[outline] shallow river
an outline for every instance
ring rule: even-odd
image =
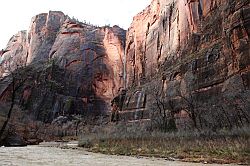
[[[86,166],[130,166],[173,166],[198,166],[203,164],[188,163],[175,161],[168,161],[163,159],[145,158],[141,158],[122,156],[113,156],[101,154],[87,152],[81,149],[62,149],[54,147],[29,146],[28,146],[26,147],[0,147],[0,166]],[[203,165],[209,165],[208,163]]]

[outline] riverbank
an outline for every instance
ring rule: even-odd
[[[250,150],[249,152],[250,142],[249,127],[239,129],[223,130],[215,132],[207,131],[181,131],[169,133],[155,132],[150,132],[134,126],[130,127],[119,123],[116,127],[106,129],[102,128],[95,133],[83,135],[79,142],[79,146],[87,148],[90,152],[102,153],[110,155],[140,156],[154,157],[166,159],[202,163],[230,164],[231,163],[244,165],[248,165],[250,160]]]
[[[209,164],[191,163],[175,161],[170,161],[162,159],[155,158],[137,157],[119,156],[113,155],[108,155],[88,152],[83,149],[64,149],[56,147],[51,147],[32,145],[33,146],[21,147],[0,147],[0,166],[7,166],[11,165],[20,166],[70,166],[86,165],[93,166],[132,166],[130,165],[137,166],[156,166],[154,165],[161,166],[190,166],[211,165]],[[220,165],[214,164],[212,166],[218,166]]]

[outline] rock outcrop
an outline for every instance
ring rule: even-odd
[[[61,12],[51,12],[47,13],[43,13],[36,16],[32,18],[30,29],[28,35],[28,48],[29,48],[28,52],[27,63],[32,63],[30,62],[45,60],[45,61],[49,59],[49,54],[54,43],[60,31],[61,27],[66,19],[66,16]]]
[[[29,31],[23,31],[12,37],[5,49],[1,51],[1,68],[0,75],[3,76],[7,75],[12,71],[20,69],[20,66],[27,66],[29,75],[26,82],[20,91],[18,95],[20,102],[25,109],[30,111],[38,119],[46,121],[50,121],[57,116],[61,115],[72,114],[97,113],[104,113],[109,109],[110,101],[119,88],[123,86],[123,58],[125,45],[126,31],[117,26],[109,27],[98,27],[80,22],[65,15],[61,12],[51,11],[48,13],[43,13],[33,17]],[[0,96],[6,96],[6,86],[3,86],[1,92],[4,92]]]
[[[166,108],[173,109],[177,112],[182,112],[191,108],[198,111],[190,111],[196,114],[191,115],[194,121],[202,121],[204,125],[209,125],[213,120],[219,122],[227,114],[231,117],[223,120],[227,121],[223,125],[232,125],[231,120],[240,110],[241,114],[245,114],[243,120],[249,121],[249,113],[250,103],[249,99],[250,77],[250,51],[249,47],[250,21],[250,3],[246,0],[237,0],[239,1],[228,0],[153,0],[151,4],[143,11],[134,17],[133,21],[127,33],[126,48],[126,63],[127,79],[126,86],[130,89],[132,97],[137,95],[137,99],[143,91],[147,91],[147,94],[158,93],[158,99],[163,99],[167,101]],[[219,114],[214,117],[202,117],[200,112],[218,111],[227,109],[228,113]],[[153,98],[147,97],[147,108],[152,107]],[[126,105],[134,105],[139,102],[135,99],[128,101]],[[141,99],[141,105],[145,99]],[[239,119],[234,122],[238,123]]]
[[[130,119],[151,118],[155,116],[146,111],[159,110],[161,116],[163,110],[169,118],[178,124],[178,119],[189,117],[187,121],[191,120],[195,128],[210,127],[214,129],[226,127],[240,126],[250,122],[249,110],[250,106],[250,51],[249,47],[250,11],[250,4],[248,0],[152,0],[151,4],[144,10],[135,16],[131,25],[127,32],[117,26],[111,27],[97,27],[79,22],[66,16],[61,12],[51,12],[33,17],[29,32],[24,31],[12,37],[6,48],[0,52],[1,58],[0,76],[8,75],[8,67],[15,69],[19,63],[30,67],[27,72],[33,71],[34,74],[29,76],[27,82],[19,94],[20,103],[38,119],[51,122],[55,117],[71,114],[83,114],[87,112],[95,112],[99,114],[108,110],[110,100],[117,92],[120,87],[124,87],[128,89],[123,112],[124,116],[128,115]],[[0,85],[0,98],[4,99],[8,91],[8,87]]]
[[[12,36],[7,45],[6,48],[1,51],[0,56],[1,56],[0,61],[1,66],[0,67],[0,76],[3,77],[7,75],[8,75],[9,71],[13,69],[14,71],[15,67],[13,66],[19,65],[17,64],[21,63],[23,64],[26,60],[28,54],[27,39],[27,32],[25,31],[21,31],[16,34],[17,35]],[[6,62],[8,61],[9,63],[7,64]]]

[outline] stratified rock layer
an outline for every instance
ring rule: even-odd
[[[123,59],[125,44],[126,31],[117,26],[109,27],[98,27],[83,23],[68,17],[61,12],[51,11],[48,13],[43,13],[33,17],[29,32],[23,31],[12,37],[6,48],[1,51],[1,76],[7,75],[9,71],[24,65],[29,66],[34,72],[20,92],[20,101],[26,109],[31,111],[37,119],[48,120],[52,120],[55,116],[68,114],[91,113],[101,113],[107,111],[109,108],[111,98],[115,95],[120,87],[123,86]],[[0,95],[3,101],[6,94],[2,93]],[[5,90],[6,86],[0,87],[1,92]]]
[[[135,16],[126,36],[125,31],[118,27],[97,27],[81,23],[66,16],[60,12],[50,12],[46,14],[41,14],[34,17],[29,32],[21,32],[12,38],[5,49],[0,52],[1,58],[1,75],[5,75],[7,71],[6,66],[15,69],[17,63],[21,63],[34,68],[35,74],[30,78],[30,82],[23,87],[20,103],[34,114],[36,118],[50,121],[58,115],[73,114],[88,112],[101,112],[109,109],[109,101],[117,92],[119,88],[125,86],[128,90],[123,114],[129,113],[129,119],[138,119],[149,114],[144,110],[158,110],[153,108],[155,100],[164,100],[162,104],[163,109],[175,114],[170,115],[175,118],[188,116],[194,121],[200,121],[199,125],[218,127],[233,126],[232,121],[239,126],[246,122],[250,123],[249,113],[250,105],[249,91],[250,83],[250,52],[249,48],[250,10],[249,0],[152,0],[151,4],[144,10]],[[4,99],[8,91],[7,86],[1,86],[0,91],[0,99]],[[123,58],[126,63],[126,68],[123,68]],[[127,80],[123,86],[123,79]],[[6,78],[5,82],[12,81]],[[5,64],[10,61],[10,65]]]
[[[248,0],[237,0],[239,1],[228,0],[153,0],[151,4],[143,11],[134,17],[133,21],[127,33],[126,48],[127,80],[126,85],[131,92],[148,90],[148,94],[155,93],[151,90],[158,86],[159,98],[164,97],[172,101],[175,108],[181,110],[188,109],[182,105],[181,98],[191,100],[195,103],[202,103],[199,109],[208,111],[214,104],[214,111],[218,110],[219,104],[223,110],[234,110],[239,108],[249,115],[249,101],[250,75],[250,52],[249,48],[250,20],[250,5]],[[127,106],[144,102],[144,98],[139,101],[135,100],[128,101]],[[152,103],[152,99],[148,98],[147,102]],[[135,96],[138,93],[130,93]],[[150,107],[151,103],[146,106]],[[173,102],[178,100],[178,103]]]

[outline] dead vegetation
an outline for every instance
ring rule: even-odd
[[[219,163],[232,163],[249,164],[250,158],[249,159],[250,153],[249,149],[250,145],[250,127],[245,127],[240,129],[222,130],[216,132],[206,131],[201,132],[196,130],[194,131],[182,131],[165,133],[161,132],[151,131],[144,124],[144,128],[140,125],[132,125],[123,123],[119,123],[117,126],[113,127],[108,126],[99,128],[99,131],[95,131],[94,133],[82,135],[79,142],[79,146],[86,148],[90,151],[114,155],[124,155],[156,157],[164,158],[172,160],[176,160],[196,162]]]

